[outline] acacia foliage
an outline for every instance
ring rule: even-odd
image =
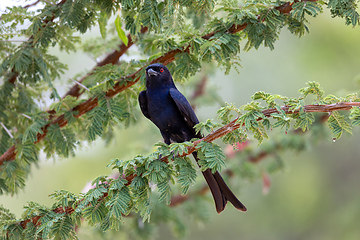
[[[281,29],[285,28],[299,37],[309,31],[308,20],[328,8],[333,16],[345,18],[345,24],[355,26],[359,23],[356,1],[346,0],[284,2],[280,1],[248,1],[241,3],[232,0],[164,1],[63,0],[59,1],[44,1],[41,10],[34,11],[21,7],[10,7],[1,16],[0,40],[1,56],[0,72],[2,83],[0,90],[0,151],[2,155],[0,163],[0,194],[15,194],[24,186],[32,164],[36,163],[41,149],[50,157],[56,155],[63,157],[74,155],[78,146],[84,141],[93,141],[98,137],[111,138],[112,129],[119,124],[127,125],[133,123],[138,94],[144,81],[144,66],[154,61],[166,63],[176,80],[184,80],[198,72],[205,63],[215,64],[226,72],[239,65],[240,43],[244,43],[244,50],[256,49],[263,45],[272,49]],[[81,225],[81,218],[104,231],[110,229],[121,229],[124,215],[135,214],[144,221],[154,215],[152,222],[171,220],[180,233],[184,228],[179,218],[167,206],[161,209],[167,213],[157,215],[155,210],[160,208],[150,200],[152,194],[161,201],[171,204],[172,183],[179,182],[183,195],[195,181],[196,171],[192,163],[184,155],[188,154],[192,143],[174,144],[169,146],[159,143],[157,151],[147,156],[138,156],[128,161],[112,160],[109,166],[117,170],[125,178],[111,179],[107,176],[101,176],[94,180],[95,188],[80,196],[66,191],[58,191],[53,194],[56,203],[50,208],[32,202],[26,207],[21,224],[7,209],[1,209],[1,225],[4,238],[76,238],[75,225]],[[315,96],[314,104],[320,105],[344,102],[359,102],[356,94],[338,98],[332,95],[325,96],[318,84],[310,83],[300,91],[303,95],[297,99],[259,92],[254,94],[252,102],[239,108],[229,104],[218,111],[220,124],[210,121],[198,125],[198,131],[212,130],[234,121],[240,126],[223,136],[224,143],[234,144],[246,140],[250,134],[261,143],[271,129],[279,127],[288,132],[292,128],[307,131],[317,120],[313,113],[306,111],[304,99],[311,94]],[[100,65],[84,77],[74,76],[81,84],[77,91],[60,96],[54,84],[67,69],[67,65],[48,52],[53,46],[70,53],[79,47],[96,58],[112,51],[124,49],[134,43],[138,48],[138,58],[128,61],[122,60],[114,64]],[[195,146],[199,153],[201,169],[221,170],[224,165],[224,155],[220,147],[214,143],[202,141]],[[334,138],[339,138],[344,131],[351,132],[351,125],[359,125],[360,113],[358,107],[353,107],[347,117],[335,111],[326,120]],[[98,26],[102,36],[90,42],[82,42],[81,35]],[[293,143],[290,139],[280,144],[288,143],[287,148],[304,149],[304,142]],[[251,171],[240,170],[250,168],[245,162],[238,169],[239,176],[251,176]],[[271,107],[277,111],[268,116],[263,111]],[[149,183],[156,184],[158,195],[154,194]],[[143,229],[138,228],[138,234],[147,233],[149,224]],[[276,161],[269,169],[276,169],[282,165]],[[47,95],[54,103],[44,110],[48,102]],[[169,157],[168,161],[157,161],[161,157]],[[21,28],[21,24],[29,24],[29,28]],[[287,110],[282,109],[281,105],[287,105]],[[199,209],[198,218],[202,217]]]

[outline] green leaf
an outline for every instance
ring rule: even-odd
[[[127,187],[123,187],[113,195],[111,196],[111,200],[106,203],[106,207],[110,208],[108,213],[109,215],[118,219],[122,219],[124,215],[128,215],[130,211],[133,204],[132,202],[132,198],[130,194],[129,190]]]
[[[108,212],[108,210],[105,205],[104,201],[98,201],[100,202],[96,202],[96,204],[92,204],[84,209],[83,212],[83,214],[84,218],[88,220],[91,225],[93,225],[101,222],[105,217]]]
[[[343,115],[336,111],[332,112],[328,120],[328,125],[332,132],[332,135],[334,139],[336,139],[340,138],[343,132],[345,131],[349,133],[352,133],[350,124],[346,121],[344,115]]]
[[[107,13],[103,12],[100,13],[100,18],[98,20],[100,31],[102,38],[105,39],[106,37],[107,30],[106,27],[107,21],[109,17]]]
[[[277,104],[276,104],[275,100],[281,100],[286,101],[287,99],[287,98],[277,94],[272,94],[266,93],[262,91],[258,92],[256,92],[251,98],[254,100],[261,100],[259,99],[266,101],[267,105],[268,103],[269,108],[275,108]]]
[[[48,132],[46,136],[47,143],[45,151],[47,152],[48,156],[55,151],[58,154],[67,157],[71,156],[75,156],[75,151],[77,143],[75,135],[72,130],[66,128],[62,128],[57,124],[53,124],[48,127]]]
[[[273,118],[277,120],[272,126],[275,128],[278,127],[284,128],[285,126],[285,131],[289,131],[288,130],[290,127],[290,117],[287,116],[284,110],[277,106],[276,108],[278,112],[279,113],[272,113],[271,115]]]
[[[160,193],[159,201],[165,201],[166,204],[170,204],[171,190],[171,189],[170,185],[168,181],[165,181],[158,183],[157,186]]]
[[[200,150],[198,150],[198,156],[200,160],[198,162],[201,167],[201,171],[204,171],[209,168],[211,169],[213,173],[217,171],[221,171],[221,167],[226,165],[225,164],[225,156],[220,146],[214,143],[210,142],[202,141],[195,147]]]
[[[109,192],[108,191],[104,186],[99,186],[99,187],[91,189],[85,194],[84,199],[75,210],[76,212],[80,212],[91,203],[94,205],[101,199],[99,198],[103,198],[105,193]]]
[[[118,15],[115,20],[115,24],[116,30],[118,34],[118,35],[121,40],[125,45],[126,46],[128,46],[128,39],[123,29],[122,28],[121,20],[120,19],[119,15]]]
[[[303,88],[298,91],[305,96],[304,97],[304,98],[311,94],[316,96],[318,101],[321,101],[323,98],[324,92],[321,88],[319,83],[315,82],[308,82],[308,87]]]
[[[233,104],[230,104],[226,103],[227,105],[223,107],[221,107],[217,112],[219,120],[220,118],[223,122],[221,123],[225,124],[229,123],[232,120],[233,116],[232,112],[236,112],[238,116],[241,114],[240,109],[236,108]]]
[[[55,191],[55,193],[51,194],[50,197],[56,200],[57,200],[57,202],[63,206],[67,207],[72,205],[73,204],[77,201],[77,199],[76,195],[70,192],[63,190],[59,190],[61,191]]]
[[[308,112],[300,111],[300,112],[297,116],[297,118],[294,126],[295,130],[297,128],[301,128],[303,132],[306,132],[304,131],[309,130],[310,126],[315,120],[315,118],[313,114]]]
[[[38,159],[38,153],[39,149],[38,148],[34,143],[30,142],[26,142],[24,143],[20,143],[16,145],[17,154],[17,158],[22,159],[26,162],[28,163],[32,162],[36,162]]]
[[[135,176],[130,185],[132,189],[133,199],[136,208],[139,211],[140,215],[143,219],[143,221],[149,220],[150,218],[151,211],[150,198],[150,190],[149,183],[147,178],[143,177]]]
[[[195,127],[194,127],[197,133],[206,134],[207,131],[209,133],[213,131],[216,127],[220,127],[221,125],[217,123],[210,119],[207,119],[207,121],[205,123],[201,122],[195,125]]]
[[[359,22],[359,13],[355,10],[357,10],[357,1],[353,0],[347,0],[349,1],[341,0],[329,0],[327,5],[330,10],[332,17],[340,17],[345,18],[346,22],[347,25],[353,24],[351,25],[355,26],[360,23]]]
[[[249,111],[238,118],[237,122],[242,126],[245,125],[245,128],[253,133],[255,138],[259,141],[259,145],[263,140],[264,138],[268,138],[265,127],[268,129],[270,126],[268,119],[262,112],[258,102],[252,102],[242,107],[244,110]],[[259,120],[262,119],[262,121]]]
[[[58,239],[77,239],[75,229],[75,224],[72,219],[69,215],[65,215],[55,219],[57,220],[51,225],[50,236],[53,236]]]
[[[196,179],[196,171],[194,166],[188,158],[175,158],[174,162],[178,170],[178,175],[177,177],[182,189],[182,194],[186,194],[191,184],[194,184]]]
[[[22,142],[27,142],[27,141],[31,143],[35,142],[37,139],[37,135],[39,134],[43,134],[42,127],[43,127],[48,123],[40,113],[32,118],[33,122],[25,131],[22,140]]]
[[[188,152],[187,146],[188,148],[188,146],[192,146],[192,143],[188,142],[184,142],[182,143],[172,143],[170,146],[170,150],[169,148],[170,152],[171,152],[175,155],[179,155],[180,156],[184,154],[187,154]]]
[[[321,9],[316,2],[305,1],[301,1],[299,2],[295,2],[292,6],[291,17],[299,21],[303,21],[305,16],[305,14],[307,14],[314,17],[321,11]]]
[[[164,157],[169,156],[171,155],[171,151],[174,151],[174,149],[171,150],[169,145],[164,143],[165,142],[159,142],[154,145],[157,146],[158,146],[157,151],[155,153],[156,158],[161,157],[159,156]]]
[[[237,143],[244,142],[246,140],[247,136],[247,135],[244,131],[243,133],[241,127],[230,132],[229,133],[222,137],[222,141],[226,144],[232,144],[230,145]]]
[[[171,194],[170,181],[174,180],[172,178],[172,177],[174,173],[172,168],[171,165],[156,159],[149,161],[146,165],[147,170],[143,175],[144,177],[148,177],[149,181],[150,181],[157,185],[157,187],[160,193],[160,196],[159,201],[165,201],[167,205],[168,204],[170,203],[170,196]]]
[[[360,124],[360,108],[358,107],[352,107],[352,109],[350,111],[349,119],[350,119],[354,120],[352,121],[352,125],[357,126],[359,126]]]

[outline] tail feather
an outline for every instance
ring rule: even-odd
[[[216,210],[218,213],[222,212],[225,208],[227,202],[226,199],[222,193],[218,183],[217,182],[210,169],[205,170],[207,171],[202,172],[205,179],[209,187],[214,199]]]
[[[210,169],[208,169],[203,172],[202,172],[205,179],[209,187],[214,199],[215,203],[216,210],[219,214],[220,213],[224,210],[228,200],[229,201],[230,201],[235,208],[242,211],[247,211],[246,207],[242,204],[232,192],[227,185],[223,179],[218,171],[217,171],[213,174]],[[194,156],[197,162],[198,162],[197,152],[193,152],[193,156]]]
[[[221,192],[227,201],[230,201],[235,208],[241,211],[247,211],[246,207],[242,204],[229,188],[223,179],[218,171],[216,171],[213,175],[218,184],[218,185],[221,190]]]

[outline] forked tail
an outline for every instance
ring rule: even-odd
[[[223,179],[218,171],[217,171],[213,174],[210,169],[205,170],[207,171],[202,172],[205,179],[209,187],[214,199],[217,213],[221,213],[224,210],[227,203],[227,201],[231,202],[233,206],[237,209],[241,211],[247,211],[246,207],[242,204],[232,192],[227,185]],[[197,162],[198,162],[197,152],[193,152],[193,156],[194,156]]]

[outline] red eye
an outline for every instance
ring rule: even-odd
[[[164,70],[163,68],[160,68],[160,71],[161,73],[165,71]]]

